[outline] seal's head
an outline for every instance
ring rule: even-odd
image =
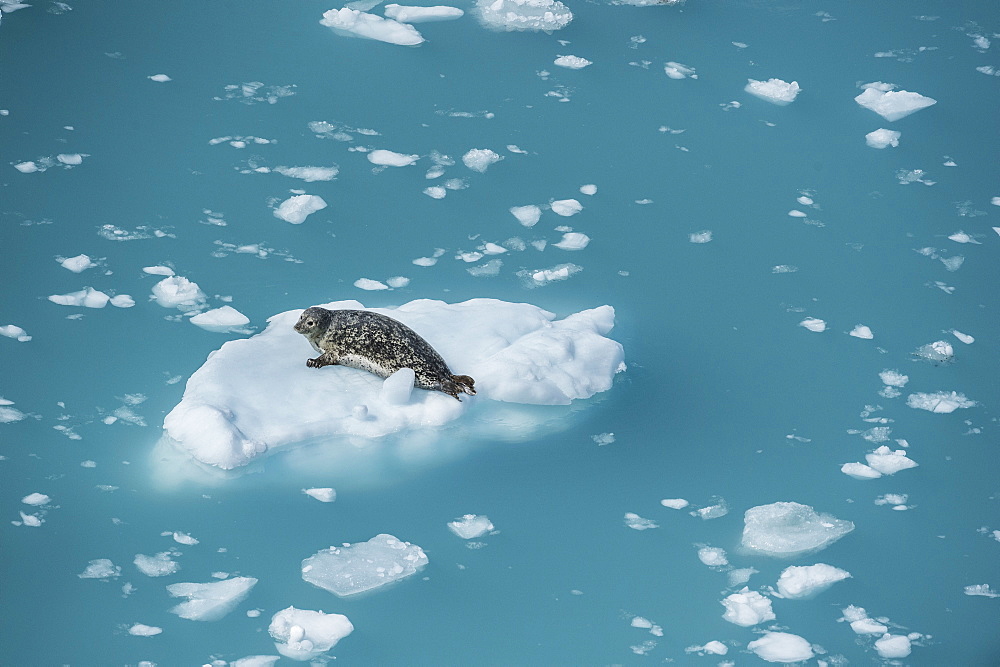
[[[328,329],[332,314],[329,310],[318,307],[310,307],[304,311],[297,323],[294,326],[295,331],[308,337],[319,335],[323,333]]]

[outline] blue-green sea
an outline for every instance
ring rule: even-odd
[[[809,665],[1000,665],[1000,124],[1000,4],[988,1],[701,0],[646,6],[591,0],[565,0],[573,21],[555,30],[500,30],[482,25],[476,3],[460,0],[461,19],[413,24],[425,41],[414,47],[349,36],[319,23],[333,5],[317,2],[0,1],[0,630],[0,665],[226,665],[251,656],[280,656],[268,626],[288,606],[345,615],[355,629],[313,662],[347,665],[759,665],[770,659]],[[626,365],[607,390],[564,406],[512,407],[541,426],[524,438],[503,418],[468,439],[461,428],[426,429],[420,438],[331,439],[278,449],[230,472],[197,463],[164,437],[164,418],[180,401],[190,378],[222,344],[262,332],[273,314],[353,298],[368,307],[396,307],[421,298],[460,303],[477,297],[532,304],[561,317],[610,304]],[[397,584],[342,598],[302,580],[301,561],[332,545],[362,542],[384,532],[423,548],[429,563]],[[786,501],[855,526],[820,549],[783,558],[745,548],[745,511]],[[177,616],[167,585],[238,577],[258,579],[252,590],[218,621]],[[154,301],[153,287],[167,276],[160,267],[199,285],[202,311],[230,305],[250,321],[224,334],[188,322],[195,312]],[[781,594],[777,583],[785,568],[821,563],[851,574],[804,600]],[[765,598],[773,613],[745,626],[723,619],[723,601],[745,587]],[[867,91],[890,99],[903,90],[935,102],[893,121],[854,101]],[[884,446],[916,465],[868,480],[841,471]],[[452,534],[447,523],[467,514],[487,515],[495,530],[471,541]],[[275,214],[283,202],[304,193],[326,203],[295,225]],[[783,633],[805,639],[808,655],[768,654],[752,642]],[[798,89],[785,105],[749,93],[748,79]],[[152,577],[135,566],[136,556],[161,554],[179,570]],[[103,308],[57,304],[88,286]],[[865,136],[881,128],[900,133],[893,146],[871,147]],[[852,631],[851,606],[885,631]],[[509,209],[538,205],[541,219],[526,227]],[[400,154],[409,166],[375,164],[376,149]],[[462,163],[473,148],[494,151],[490,165]],[[79,577],[100,558],[112,562],[106,577]],[[335,487],[335,502],[320,502],[302,491]],[[725,563],[699,558],[705,546],[725,550]],[[554,63],[568,54],[591,62],[580,69]],[[571,198],[583,208],[571,216],[555,212]],[[366,3],[360,11],[383,17],[387,6]],[[746,583],[731,583],[734,571],[749,569]]]

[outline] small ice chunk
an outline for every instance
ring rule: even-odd
[[[367,278],[360,278],[353,283],[355,287],[365,290],[372,291],[385,290],[389,289],[389,286],[379,281]]]
[[[51,499],[48,495],[36,492],[29,494],[21,499],[22,503],[33,506],[41,506],[49,504]]]
[[[121,294],[113,297],[112,296],[109,302],[112,306],[120,308],[129,308],[135,306],[135,302],[134,298],[126,294]]]
[[[155,82],[168,82],[173,80],[170,76],[160,73],[162,74],[156,74],[147,76],[147,78]]]
[[[161,306],[167,308],[177,308],[183,311],[197,310],[203,306],[206,295],[196,283],[181,276],[172,276],[162,280],[152,287],[152,293],[154,300]]]
[[[170,575],[175,573],[180,569],[180,565],[170,557],[173,555],[169,552],[161,552],[152,556],[141,554],[137,554],[134,559],[134,563],[141,573],[150,577],[157,577]]]
[[[475,277],[492,277],[498,275],[503,264],[502,260],[498,259],[493,259],[474,267],[470,267],[466,269],[469,274]]]
[[[117,578],[121,573],[121,568],[117,566],[108,558],[90,560],[84,571],[77,575],[83,579],[108,579]]]
[[[521,276],[530,282],[528,284],[534,286],[542,286],[555,281],[565,280],[577,273],[583,270],[580,266],[570,263],[558,265],[545,269],[519,271],[517,275]]]
[[[875,112],[887,120],[893,122],[932,105],[936,104],[936,100],[913,92],[886,90],[886,83],[866,84],[866,89],[854,99],[861,106]]]
[[[327,181],[333,180],[339,172],[339,168],[336,166],[329,167],[309,166],[298,166],[294,167],[278,166],[272,170],[285,176],[301,179],[306,182]]]
[[[978,584],[974,585],[969,585],[964,587],[964,594],[971,596],[981,596],[991,598],[995,598],[1000,597],[1000,594],[994,590],[987,584]]]
[[[26,162],[16,163],[13,165],[15,169],[22,173],[32,173],[40,171],[38,165],[33,161],[24,161]]]
[[[135,636],[141,636],[145,637],[154,636],[162,633],[162,628],[138,623],[136,623],[128,629],[129,634]]]
[[[66,294],[49,296],[48,300],[59,305],[93,308],[97,309],[105,307],[110,300],[111,297],[103,292],[96,290],[91,287],[87,287],[80,291]]]
[[[237,330],[250,323],[249,318],[230,306],[226,305],[196,315],[190,319],[191,323],[201,328],[212,332],[225,333]]]
[[[651,520],[642,517],[634,513],[629,512],[624,515],[625,526],[635,530],[641,531],[649,529],[658,528],[658,524]]]
[[[946,341],[940,340],[932,343],[923,345],[917,349],[914,355],[925,360],[939,362],[946,362],[951,361],[954,356],[954,350],[951,344]]]
[[[759,571],[751,567],[747,568],[733,569],[727,572],[728,584],[730,588],[746,584],[754,574],[758,573]]]
[[[896,370],[890,369],[885,369],[878,374],[881,380],[886,386],[901,387],[906,385],[909,380],[908,376],[900,373]]]
[[[71,166],[76,166],[82,164],[83,159],[87,155],[76,153],[72,154],[59,154],[55,157],[60,163]]]
[[[729,510],[727,503],[723,498],[716,497],[716,504],[700,508],[689,513],[692,516],[698,517],[704,520],[719,518],[728,514]]]
[[[425,40],[413,26],[393,20],[347,7],[340,9],[332,9],[324,13],[320,24],[329,27],[337,32],[398,45],[411,46],[417,46]]]
[[[866,459],[870,467],[882,474],[887,475],[891,475],[903,470],[919,466],[916,462],[906,456],[906,452],[902,449],[893,451],[888,447],[884,445],[878,448],[873,452],[866,455]]]
[[[246,597],[258,580],[250,577],[236,577],[220,581],[204,583],[179,583],[168,585],[167,590],[172,597],[185,597],[189,600],[179,604],[168,611],[186,619],[201,621],[214,621],[222,618]]]
[[[335,489],[328,487],[319,487],[315,488],[302,489],[303,493],[321,502],[328,503],[333,502],[336,498],[336,493]]]
[[[430,186],[421,191],[426,195],[434,199],[442,199],[446,197],[447,193],[447,189],[441,186]]]
[[[942,391],[934,393],[915,393],[907,396],[907,405],[912,408],[925,410],[936,413],[950,413],[960,408],[968,408],[977,405],[976,401],[967,398],[964,394],[953,391],[949,392]]]
[[[10,324],[6,325],[0,326],[0,335],[15,339],[20,342],[27,342],[31,340],[32,336],[28,335],[24,329],[16,325]]]
[[[564,200],[558,200],[551,202],[551,210],[555,213],[561,216],[568,217],[576,214],[582,211],[583,207],[577,199],[566,199]]]
[[[795,209],[789,211],[787,215],[790,217],[804,218],[808,216],[805,212]]]
[[[578,232],[568,232],[563,234],[563,239],[559,242],[552,245],[564,250],[574,251],[586,248],[590,241],[590,237],[585,234]]]
[[[819,563],[809,566],[791,566],[782,571],[777,583],[777,590],[782,597],[792,599],[805,599],[810,598],[827,589],[835,583],[851,577],[849,572],[827,564]]]
[[[757,592],[744,587],[741,591],[730,595],[720,602],[726,609],[723,615],[723,619],[740,626],[747,627],[775,619],[776,617],[772,610],[771,600]]]
[[[490,149],[471,149],[462,156],[462,160],[466,167],[474,171],[481,173],[485,173],[489,166],[505,158]]]
[[[299,194],[291,197],[281,202],[279,206],[273,211],[274,216],[292,224],[302,224],[310,214],[314,213],[327,207],[327,202],[321,197],[317,195]]]
[[[864,464],[856,462],[842,464],[841,471],[849,476],[859,480],[870,479],[875,479],[881,477],[882,473]]]
[[[30,515],[23,512],[19,512],[21,519],[21,525],[32,527],[40,527],[44,520],[38,515]],[[15,521],[15,525],[18,525]]]
[[[554,61],[554,65],[570,69],[582,69],[592,64],[592,61],[573,55],[559,55]]]
[[[451,20],[461,18],[465,12],[457,7],[445,6],[432,6],[428,7],[418,6],[404,6],[396,4],[387,4],[384,9],[385,16],[401,23],[414,23]]]
[[[561,29],[572,21],[573,15],[567,6],[558,0],[477,0],[476,8],[479,21],[487,28],[505,31],[552,31]]]
[[[688,78],[697,79],[698,76],[693,68],[677,62],[670,61],[665,64],[664,69],[665,73],[669,78],[677,80]]]
[[[744,90],[749,93],[755,96],[777,105],[786,105],[794,101],[801,90],[797,82],[793,82],[789,83],[777,78],[773,78],[766,81],[760,81],[752,79],[748,79],[748,83]]]
[[[607,432],[605,433],[596,434],[592,436],[592,440],[599,446],[604,446],[615,443],[615,438],[614,433]]]
[[[353,632],[354,627],[346,616],[339,614],[328,614],[321,611],[303,610],[291,606],[274,614],[267,630],[274,640],[276,649],[284,656],[295,660],[304,661],[317,658],[334,647],[339,641]]]
[[[814,654],[809,642],[802,637],[794,634],[782,632],[766,632],[763,636],[749,643],[747,649],[754,652],[760,658],[768,662],[793,663],[812,659]]]
[[[887,632],[879,639],[875,641],[874,646],[880,657],[888,659],[904,658],[911,654],[911,641],[906,635],[893,635]]]
[[[81,254],[77,256],[68,258],[59,258],[58,260],[62,267],[75,273],[80,273],[83,271],[97,266],[87,254]]]
[[[689,240],[691,243],[702,244],[710,242],[713,240],[713,232],[709,230],[704,230],[698,232],[689,234]]]
[[[200,542],[198,539],[193,537],[189,534],[177,531],[170,533],[175,542],[190,546],[196,545]]]
[[[580,187],[579,190],[582,194],[590,196],[597,194],[598,189],[597,185],[593,184],[587,184]]]
[[[811,317],[807,317],[798,324],[812,332],[822,332],[826,330],[827,324],[824,320]]]
[[[525,227],[532,227],[539,221],[541,213],[540,207],[536,205],[526,205],[522,206],[514,206],[509,209],[510,213]]]
[[[390,405],[406,405],[410,400],[415,380],[415,372],[409,368],[401,368],[393,373],[383,381],[379,395],[380,400]]]
[[[776,502],[766,505],[757,506],[746,510],[744,517],[745,526],[742,537],[742,545],[749,550],[770,556],[789,557],[823,549],[853,530],[855,525],[849,521],[837,519],[831,515],[818,513],[810,506],[794,502]]]
[[[878,149],[883,149],[890,146],[895,147],[899,146],[899,139],[901,136],[901,132],[881,128],[865,135],[866,144],[870,147]]]
[[[965,244],[969,243],[978,244],[982,244],[973,237],[961,230],[948,236],[948,239],[958,243],[962,243]]]
[[[494,530],[494,526],[486,515],[465,514],[460,518],[450,522],[447,525],[452,532],[459,537],[466,540],[478,538]]]
[[[871,329],[867,325],[857,324],[853,330],[848,333],[852,336],[863,339],[873,339],[873,333]]]
[[[157,265],[159,266],[151,266],[143,267],[143,272],[150,275],[160,275],[169,277],[175,275],[174,271],[171,267]]]
[[[719,567],[729,565],[725,549],[714,547],[700,547],[697,554],[700,561],[704,564],[711,567]]]
[[[428,558],[421,548],[387,534],[379,534],[367,541],[339,547],[331,547],[316,553],[302,562],[302,577],[307,582],[343,597],[374,589],[415,574],[428,563]]]
[[[689,501],[679,498],[674,499],[663,499],[660,501],[661,505],[667,507],[678,510],[685,508],[689,505]]]
[[[701,655],[711,654],[709,655],[726,655],[728,652],[728,647],[720,641],[714,640],[708,642],[702,646],[692,646],[685,648],[685,653],[698,653]]]
[[[971,344],[975,342],[975,338],[971,335],[965,334],[956,330],[952,330],[952,334],[962,342],[965,344]]]
[[[373,164],[381,166],[403,167],[413,165],[421,156],[414,154],[404,154],[383,149],[377,149],[367,153],[367,159]]]

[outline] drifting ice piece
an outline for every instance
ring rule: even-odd
[[[180,583],[168,585],[167,590],[172,597],[187,597],[189,601],[178,604],[168,611],[186,619],[201,621],[214,621],[222,618],[249,594],[250,589],[257,583],[258,579],[247,577],[236,577],[228,580],[205,583]]]
[[[400,540],[389,534],[379,534],[367,541],[341,547],[329,547],[302,561],[302,578],[307,582],[343,597],[378,588],[416,573],[428,563],[428,558],[420,547]]]
[[[852,522],[838,519],[826,514],[818,514],[812,507],[794,502],[778,502],[754,507],[746,511],[744,516],[745,526],[741,542],[745,548],[770,556],[789,557],[824,548],[855,528]]]
[[[274,640],[276,649],[283,655],[292,659],[301,661],[310,660],[329,650],[345,637],[352,633],[354,629],[353,625],[346,616],[339,614],[328,614],[320,611],[302,610],[291,606],[273,615],[268,631]]]
[[[855,100],[861,106],[871,110],[891,122],[898,120],[926,107],[936,104],[936,100],[913,92],[890,90],[888,85],[877,82],[868,86]]]

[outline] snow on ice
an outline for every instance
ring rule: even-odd
[[[481,173],[485,173],[489,166],[505,158],[490,149],[471,149],[462,156],[462,160],[466,167],[474,171]]]
[[[582,69],[592,64],[592,61],[573,55],[560,55],[552,62],[557,66],[569,69]]]
[[[367,541],[323,550],[302,561],[302,578],[309,583],[343,597],[378,588],[412,575],[424,567],[428,562],[427,556],[419,546],[402,541],[391,535],[379,534]]]

